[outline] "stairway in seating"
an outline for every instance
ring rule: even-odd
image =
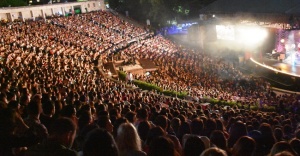
[[[113,77],[118,76],[118,74],[113,63],[114,62],[109,62],[103,65],[105,69],[110,71],[111,72]]]
[[[150,71],[157,70],[157,67],[152,60],[148,59],[140,59],[138,60],[140,64],[145,71]]]

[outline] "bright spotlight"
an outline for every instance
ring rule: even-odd
[[[288,44],[285,44],[285,49],[288,50],[290,49]]]
[[[280,42],[283,43],[286,41],[283,39],[281,39]]]
[[[292,48],[294,49],[296,46],[295,44],[292,44],[291,47]]]
[[[268,34],[267,30],[259,27],[251,27],[241,26],[238,28],[239,32],[239,41],[247,45],[253,45],[258,44],[264,40],[268,35]]]
[[[215,16],[213,13],[212,17],[214,18]]]

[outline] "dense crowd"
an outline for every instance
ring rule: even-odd
[[[0,155],[26,155],[30,156],[41,155],[88,155],[153,156],[187,156],[230,155],[234,156],[247,155],[298,155],[300,146],[299,116],[292,112],[263,112],[244,109],[216,106],[204,108],[198,103],[203,97],[216,98],[224,100],[241,100],[243,96],[251,104],[274,104],[280,106],[292,106],[296,109],[299,103],[295,94],[277,95],[272,92],[269,83],[259,78],[245,75],[229,63],[219,58],[209,56],[196,49],[190,49],[179,46],[159,35],[154,35],[149,31],[129,23],[108,11],[98,11],[89,13],[67,17],[60,17],[39,21],[11,23],[0,27],[0,90]],[[168,97],[136,89],[127,88],[125,84],[110,79],[105,76],[100,62],[104,63],[112,58],[114,54],[120,54],[124,58],[129,57],[150,59],[158,66],[158,70],[152,72],[148,75],[134,75],[134,78],[156,84],[166,90],[184,91],[197,100],[191,101]]]
[[[252,105],[258,105],[259,107],[263,107],[263,105],[284,106],[290,106],[294,110],[299,108],[298,96],[295,94],[276,95],[272,90],[269,83],[263,79],[252,75],[246,75],[241,72],[231,63],[225,60],[222,55],[217,57],[212,57],[199,50],[184,48],[179,45],[177,45],[161,36],[158,35],[144,40],[139,43],[133,44],[128,48],[122,50],[121,54],[126,56],[120,58],[128,56],[133,56],[137,58],[151,59],[159,68],[147,75],[136,75],[136,79],[137,79],[158,85],[165,90],[173,90],[179,92],[186,92],[197,101],[204,98],[214,98],[227,101],[238,101]]]

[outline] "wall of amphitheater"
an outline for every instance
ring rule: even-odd
[[[44,18],[47,16],[49,16],[57,14],[65,15],[67,13],[71,12],[76,8],[80,8],[81,12],[84,13],[92,11],[101,10],[107,9],[106,8],[104,2],[104,0],[98,0],[96,1],[92,1],[68,3],[61,3],[42,5],[34,6],[16,7],[12,7],[0,8],[0,20],[5,20],[12,21],[16,19],[24,20],[29,19],[34,19],[38,17],[42,17]]]

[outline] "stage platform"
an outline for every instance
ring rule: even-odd
[[[260,66],[267,69],[272,70],[275,72],[281,73],[286,75],[300,78],[300,65],[293,65],[290,63],[286,63],[286,61],[280,61],[275,59],[265,58],[259,58],[253,57],[249,59],[258,66]]]
[[[274,59],[266,58],[262,58],[252,57],[248,62],[247,60],[243,66],[242,64],[242,69],[244,69],[250,73],[252,75],[256,77],[260,77],[266,80],[270,83],[272,87],[295,92],[300,92],[300,66],[292,65],[288,63]]]

